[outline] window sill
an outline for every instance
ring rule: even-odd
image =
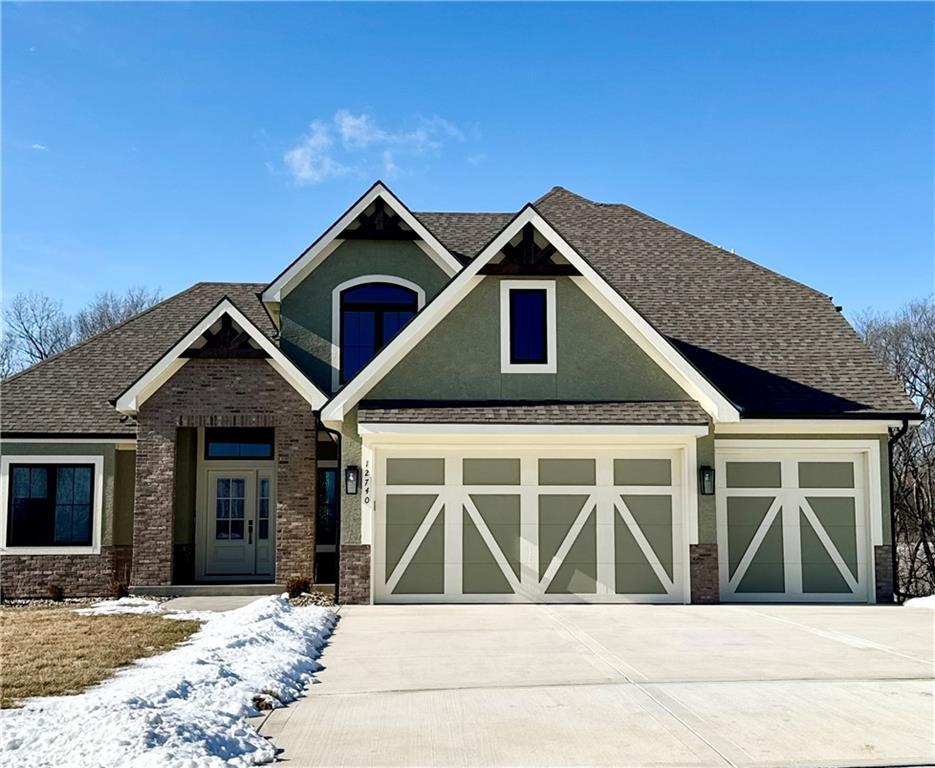
[[[505,374],[514,373],[539,374],[553,374],[557,373],[557,367],[555,363],[537,363],[531,364],[509,363],[504,363],[501,367],[501,373]]]
[[[9,556],[22,555],[98,555],[102,552],[100,546],[23,546],[22,547],[10,546],[0,548],[0,554]]]

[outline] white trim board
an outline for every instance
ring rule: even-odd
[[[541,373],[554,374],[557,370],[557,329],[556,306],[556,284],[554,280],[500,280],[500,305],[500,373]],[[512,363],[511,358],[511,329],[512,321],[510,307],[510,295],[513,290],[544,290],[546,294],[546,363]]]
[[[340,425],[346,413],[420,341],[483,279],[479,274],[480,270],[528,224],[532,224],[582,276],[573,280],[590,295],[600,299],[599,305],[611,314],[643,350],[717,421],[739,421],[740,415],[736,408],[615,290],[565,241],[531,205],[527,205],[473,261],[460,272],[412,322],[335,396],[322,411],[322,420],[327,426],[336,427]]]
[[[708,428],[703,426],[659,425],[580,425],[512,424],[396,423],[362,422],[358,425],[358,433],[371,439],[425,436],[428,440],[449,437],[481,436],[488,439],[495,438],[498,443],[514,436],[563,436],[580,438],[586,441],[599,436],[620,437],[658,437],[675,438],[700,437],[708,434]]]
[[[332,316],[330,353],[332,373],[332,390],[336,391],[340,385],[341,345],[341,293],[350,288],[371,283],[386,283],[400,286],[415,292],[417,299],[417,311],[421,311],[425,304],[425,291],[421,286],[409,280],[396,276],[384,274],[368,274],[349,279],[335,286],[332,292]]]
[[[116,407],[119,412],[129,415],[135,415],[141,405],[180,369],[188,360],[179,356],[185,351],[207,330],[224,315],[228,315],[268,355],[267,361],[311,406],[314,411],[320,409],[327,400],[326,395],[319,390],[226,296],[177,343],[117,399]]]
[[[343,242],[338,236],[379,197],[409,226],[421,240],[419,246],[450,278],[461,269],[461,264],[382,182],[378,181],[262,292],[261,299],[264,303],[277,303],[318,266]]]
[[[100,554],[103,528],[104,464],[104,455],[90,455],[73,454],[69,455],[5,455],[0,458],[0,536],[0,553],[7,555],[75,555]],[[92,464],[94,468],[94,484],[92,504],[92,542],[90,546],[51,546],[7,547],[7,533],[9,501],[9,468],[11,464]]]
[[[848,435],[861,434],[865,435],[876,434],[887,437],[888,429],[900,427],[902,423],[884,420],[838,419],[745,419],[735,423],[719,423],[715,425],[715,433],[718,437],[750,434],[757,435],[775,434],[780,435],[800,435],[813,434],[822,435],[837,434]],[[910,421],[910,425],[917,425],[922,421]]]

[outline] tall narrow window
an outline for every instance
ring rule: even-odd
[[[554,373],[556,369],[555,283],[550,281],[503,280],[501,284],[501,373]]]
[[[547,362],[547,298],[545,289],[512,289],[510,293],[510,363],[515,364],[543,364]]]
[[[347,289],[341,293],[341,330],[340,334],[341,362],[340,370],[342,383],[348,380],[368,363],[408,322],[418,311],[418,298],[414,290],[388,283],[371,283]]]

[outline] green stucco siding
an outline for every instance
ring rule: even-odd
[[[586,401],[645,400],[686,400],[689,396],[665,373],[569,278],[556,278],[557,374],[501,373],[500,350],[500,277],[486,277],[366,395],[369,399],[436,400],[582,400]]]
[[[193,428],[180,428],[177,434],[175,472],[174,544],[195,544],[195,524],[197,461],[197,430]]]
[[[323,391],[332,391],[331,347],[332,335],[332,293],[340,283],[365,275],[388,275],[405,279],[418,285],[425,291],[425,298],[428,302],[450,279],[433,260],[412,241],[345,241],[303,280],[283,298],[280,309],[281,323],[281,348]]]
[[[134,498],[135,500],[135,476],[136,450],[116,450],[115,455],[113,544],[118,545],[132,545]]]
[[[110,546],[115,543],[114,530],[114,511],[116,450],[113,443],[3,443],[1,452],[13,461],[15,456],[75,456],[76,458],[92,456],[103,456],[103,485],[101,546]],[[7,510],[2,510],[2,514],[6,514]]]

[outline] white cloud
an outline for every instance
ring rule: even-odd
[[[392,130],[381,125],[377,119],[365,112],[357,114],[342,108],[328,121],[317,120],[311,123],[309,131],[296,146],[286,152],[283,158],[286,167],[298,184],[317,183],[352,172],[370,175],[377,171],[388,177],[403,172],[402,166],[408,160],[438,154],[449,142],[463,142],[465,138],[463,133],[455,124],[437,115],[429,118],[418,116],[414,118],[411,125]]]
[[[470,165],[474,166],[478,166],[486,160],[487,156],[485,153],[477,153],[467,157],[467,161]]]
[[[332,156],[333,141],[328,126],[318,121],[313,121],[310,126],[308,133],[304,136],[298,145],[285,153],[284,162],[298,184],[318,183],[327,179],[346,174],[350,169],[339,162]]]
[[[39,143],[34,143],[31,145],[31,149],[37,151],[47,151],[48,147]]]

